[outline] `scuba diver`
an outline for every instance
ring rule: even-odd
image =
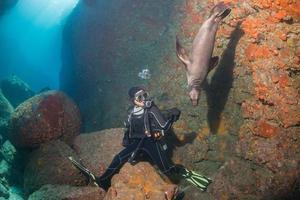
[[[107,190],[110,185],[110,181],[112,177],[122,166],[127,161],[133,164],[136,160],[137,155],[141,152],[146,153],[162,172],[167,176],[171,178],[172,175],[178,175],[191,183],[202,191],[206,190],[208,185],[211,183],[211,179],[178,165],[174,165],[168,158],[166,152],[167,148],[167,144],[162,141],[161,139],[167,131],[171,128],[172,124],[178,120],[180,116],[180,110],[174,108],[167,110],[165,116],[163,114],[149,97],[149,95],[145,89],[141,87],[132,87],[128,92],[129,97],[134,106],[130,112],[127,119],[124,123],[126,127],[122,144],[125,148],[115,156],[107,169],[102,176],[97,177],[92,173],[83,165],[74,160],[72,157],[68,157],[76,167],[77,167],[95,184]]]

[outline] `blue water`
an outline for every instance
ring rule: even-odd
[[[19,0],[15,6],[0,16],[0,80],[12,74],[16,75],[26,82],[36,91],[48,86],[52,89],[57,89],[59,86],[59,73],[61,65],[61,55],[62,33],[65,20],[77,4],[79,0]]]

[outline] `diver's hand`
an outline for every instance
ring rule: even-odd
[[[173,122],[175,122],[180,118],[181,112],[180,110],[176,108],[172,108],[171,110],[170,108],[171,115],[172,117],[171,118]]]
[[[154,131],[153,137],[154,135],[154,139],[158,140],[163,136],[161,132],[159,131],[155,132]]]
[[[145,131],[145,135],[148,137],[151,137],[151,133],[147,131]]]

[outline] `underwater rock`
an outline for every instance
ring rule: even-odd
[[[254,164],[249,161],[244,161],[237,159],[231,159],[222,166],[218,172],[214,179],[213,186],[213,194],[216,199],[251,199],[256,200],[291,199],[297,199],[297,189],[300,185],[297,180],[299,176],[299,169],[297,173],[289,172],[283,172],[275,173],[258,165]]]
[[[28,198],[24,197],[24,195],[22,191],[22,190],[23,189],[18,186],[10,186],[10,195],[9,200],[23,200]]]
[[[26,100],[30,98],[35,94],[31,89],[27,83],[26,83],[16,76],[12,76],[8,78],[1,81],[1,88],[4,95],[14,107],[16,107],[20,104]]]
[[[5,160],[1,160],[0,165],[0,178],[7,177],[9,176],[10,170],[10,166]]]
[[[251,190],[247,193],[255,195],[255,199],[298,199],[300,191],[299,187],[300,165],[299,150],[300,146],[299,133],[300,116],[299,113],[300,108],[299,97],[299,49],[299,42],[295,38],[300,36],[299,32],[300,24],[294,21],[299,21],[300,17],[299,6],[300,1],[279,1],[275,3],[271,1],[262,1],[259,0],[250,2],[253,7],[259,8],[257,13],[249,16],[242,21],[241,26],[245,32],[244,38],[240,42],[239,52],[245,52],[238,55],[240,64],[246,69],[251,78],[247,81],[251,88],[248,92],[251,96],[244,100],[241,104],[242,113],[245,120],[239,132],[239,137],[236,150],[237,155],[242,159],[248,161],[248,168],[254,165],[260,168],[267,172],[257,177],[256,184],[265,183],[264,178],[267,177],[269,179],[264,186],[256,191]],[[222,193],[235,193],[242,190],[239,186],[228,178],[226,182],[237,189],[224,192]],[[249,43],[252,39],[257,40],[263,33],[263,38],[259,42]],[[245,174],[238,173],[234,176],[246,177]],[[248,180],[249,185],[252,183]]]
[[[9,123],[6,121],[3,122],[5,123],[1,123],[0,121],[0,135],[1,135],[0,139],[0,143],[1,143],[1,139],[6,138],[10,137],[9,136]]]
[[[120,128],[113,129],[109,129],[85,134],[81,134],[75,138],[73,146],[78,155],[81,159],[82,163],[98,176],[100,176],[108,166],[114,157],[123,147],[121,144],[123,136],[124,129]]]
[[[86,185],[86,179],[79,171],[70,161],[67,156],[72,156],[76,159],[79,158],[75,154],[73,150],[66,144],[60,140],[56,140],[42,145],[30,155],[29,161],[25,169],[24,176],[24,191],[29,194],[38,189],[42,186],[48,184],[64,184],[78,186],[82,185]]]
[[[23,151],[17,151],[16,149],[9,140],[6,140],[0,147],[0,154],[4,159],[1,164],[2,166],[0,170],[0,174],[2,173],[1,171],[5,169],[5,171],[7,170],[6,174],[5,172],[5,177],[6,177],[10,184],[21,184],[23,181],[24,161],[26,160],[26,156],[27,152]],[[7,169],[4,168],[7,167]]]
[[[8,134],[8,120],[9,120],[11,115],[14,110],[13,106],[10,103],[3,94],[0,88],[0,134],[7,138]]]
[[[173,148],[172,156],[172,160],[176,161],[177,164],[181,164],[188,168],[192,168],[194,163],[201,160],[204,160],[209,149],[209,147],[207,141],[199,139],[199,138],[196,133],[188,133],[183,135],[185,137],[175,136],[177,140],[178,141],[173,141],[171,137],[169,142],[168,140],[168,144],[169,148]],[[170,146],[175,144],[178,143],[178,145],[174,147]]]
[[[6,140],[0,148],[0,152],[1,154],[8,163],[12,164],[14,162],[17,152],[15,148],[11,143],[9,140]]]
[[[288,188],[295,179],[288,174],[289,169],[294,177],[298,177],[295,172],[299,165],[299,140],[294,133],[295,129],[299,133],[300,116],[299,115],[300,105],[299,101],[300,75],[299,71],[300,57],[299,39],[300,35],[300,1],[282,0],[275,1],[251,0],[224,1],[230,5],[233,11],[220,26],[216,39],[214,54],[221,56],[219,65],[208,75],[208,82],[204,88],[198,108],[190,108],[185,92],[184,72],[181,68],[175,53],[175,37],[186,38],[183,45],[189,45],[216,1],[208,0],[170,1],[172,0],[157,1],[153,4],[146,0],[125,0],[121,6],[117,6],[113,3],[95,5],[95,9],[104,11],[94,16],[94,23],[90,21],[90,10],[83,7],[78,8],[77,13],[67,21],[68,27],[64,33],[65,47],[71,51],[64,54],[81,52],[82,60],[63,66],[61,79],[63,88],[76,98],[77,103],[84,108],[82,114],[88,119],[86,125],[91,131],[120,123],[127,102],[125,96],[127,91],[139,70],[136,66],[145,65],[151,66],[152,75],[151,80],[147,86],[157,105],[164,107],[176,104],[183,112],[179,122],[185,125],[181,127],[183,133],[194,132],[208,136],[207,144],[208,150],[207,155],[195,154],[189,155],[187,151],[178,148],[173,155],[190,168],[197,169],[202,163],[201,158],[217,161],[221,166],[233,158],[238,160],[224,168],[215,167],[211,174],[216,174],[214,199],[264,199],[268,199],[265,195],[275,196],[267,192],[263,197],[264,183],[279,194],[286,181]],[[214,133],[213,129],[222,129],[220,119],[224,119],[229,128],[228,137],[235,136],[224,142],[222,132]],[[95,84],[99,77],[113,79],[110,85],[100,81],[103,89],[102,93],[98,92]],[[206,147],[197,141],[187,144],[188,149],[198,149],[204,152]],[[277,187],[272,188],[268,181],[279,181]],[[167,100],[157,98],[162,94],[171,97]],[[253,173],[259,189],[250,177]],[[276,173],[276,179],[271,177],[270,172]],[[112,17],[107,18],[107,13],[113,13]],[[72,33],[76,33],[76,37],[68,37]],[[186,113],[192,113],[195,117],[189,117]],[[81,38],[89,38],[82,43]],[[76,73],[71,70],[75,65]],[[95,38],[99,39],[97,43],[93,42]],[[100,102],[96,108],[94,102]],[[166,25],[168,29],[160,29]],[[97,49],[103,49],[100,54]],[[229,172],[231,165],[233,172]],[[91,28],[96,31],[87,31]],[[282,181],[279,177],[282,172]],[[296,185],[295,190],[300,190]],[[140,25],[137,30],[136,24]],[[134,81],[135,84],[142,83]]]
[[[238,155],[244,159],[248,160],[253,165],[259,166],[263,169],[268,170],[268,176],[270,180],[265,192],[256,198],[263,199],[296,199],[294,198],[299,192],[300,183],[297,181],[300,176],[300,156],[299,158],[300,141],[299,128],[297,127],[286,129],[282,127],[277,127],[275,133],[273,128],[268,125],[261,127],[261,123],[248,122],[247,126],[242,126],[236,150]],[[260,134],[256,134],[257,130]],[[267,177],[267,174],[263,175]]]
[[[166,200],[165,192],[169,193],[168,198],[173,200],[178,189],[176,185],[165,182],[157,172],[153,166],[147,162],[140,162],[135,165],[131,165],[130,163],[126,163],[122,168],[119,173],[115,175],[112,179],[112,183],[104,199],[107,200],[122,200],[141,199],[162,200]]]
[[[63,200],[61,199],[68,200],[103,200],[103,199],[105,195],[105,191],[98,187],[93,187],[89,186],[83,187],[78,187],[67,185],[45,185],[33,193],[29,196],[28,200],[45,200],[49,199],[54,200]]]
[[[0,120],[7,120],[9,119],[11,114],[14,110],[13,106],[11,104],[3,94],[1,88],[0,90]]]
[[[269,186],[271,181],[270,176],[271,178],[271,172],[269,171],[254,165],[250,165],[249,163],[235,159],[234,159],[225,163],[220,169],[214,179],[213,183],[213,196],[217,199],[258,199],[256,200],[263,199],[262,196],[266,191]]]
[[[10,123],[12,142],[18,147],[36,147],[45,142],[59,138],[69,144],[71,144],[75,136],[79,134],[80,130],[81,121],[79,109],[74,102],[63,93],[58,91],[48,91],[35,96],[26,101],[16,108],[14,113],[12,115]]]
[[[286,130],[282,127],[278,128],[278,132],[270,138],[266,138],[259,135],[255,135],[256,128],[253,127],[253,123],[249,123],[247,127],[242,127],[243,133],[240,134],[240,138],[236,148],[238,155],[248,160],[250,160],[254,163],[265,167],[275,173],[279,172],[292,173],[297,174],[297,170],[300,169],[300,159],[298,154],[300,147],[300,140],[299,129],[295,128]],[[272,133],[273,129],[269,128],[268,132]],[[263,130],[259,130],[261,134]],[[249,128],[253,130],[250,132]]]
[[[0,198],[2,197],[6,199],[9,198],[10,194],[9,196],[9,186],[7,180],[4,178],[0,178]]]

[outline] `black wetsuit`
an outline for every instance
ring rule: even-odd
[[[173,168],[175,167],[166,155],[166,144],[162,144],[160,140],[156,140],[153,136],[148,137],[145,133],[146,129],[149,133],[153,133],[158,131],[162,134],[170,128],[173,122],[179,118],[180,112],[178,109],[175,109],[175,114],[171,112],[167,120],[164,117],[156,105],[153,104],[147,108],[137,111],[138,112],[133,111],[129,114],[128,119],[125,123],[127,129],[125,132],[123,142],[124,149],[114,157],[111,163],[107,169],[101,177],[97,178],[97,182],[103,187],[106,188],[110,185],[110,181],[113,175],[120,169],[123,164],[129,160],[133,160],[135,158],[131,157],[142,151],[148,154],[152,160],[158,167],[161,171],[167,175],[170,175]]]

